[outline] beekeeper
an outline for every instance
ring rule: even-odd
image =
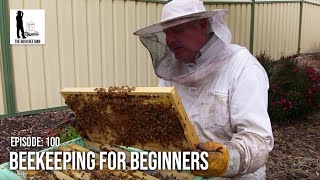
[[[268,100],[268,78],[264,69],[251,53],[245,48],[231,43],[231,33],[224,21],[223,17],[227,14],[227,10],[220,10],[206,11],[203,3],[199,0],[174,0],[164,5],[160,22],[138,30],[134,34],[138,36],[145,47],[149,50],[156,75],[161,78],[159,86],[167,86],[176,88],[191,121],[201,142],[200,149],[209,152],[209,169],[205,171],[192,171],[193,174],[206,177],[222,177],[238,179],[266,179],[266,164],[268,156],[274,145],[274,141],[269,117],[267,112]]]

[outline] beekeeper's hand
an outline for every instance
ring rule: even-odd
[[[69,116],[70,123],[72,127],[74,127],[77,132],[81,137],[86,138],[87,138],[87,134],[86,133],[82,128],[76,119],[76,117],[74,113],[70,113]]]
[[[218,143],[210,141],[207,142],[199,145],[198,148],[203,151],[207,151],[209,155],[207,159],[208,161],[208,169],[206,170],[196,170],[192,171],[192,174],[199,176],[208,177],[220,177],[224,175],[228,167],[229,163],[229,153],[227,147],[219,143]]]

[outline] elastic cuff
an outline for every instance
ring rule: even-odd
[[[227,148],[229,152],[229,165],[226,172],[225,173],[224,177],[233,177],[237,175],[239,171],[240,165],[240,154],[237,148],[234,147],[229,145],[226,145]]]

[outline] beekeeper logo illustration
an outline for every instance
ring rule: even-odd
[[[17,9],[11,9],[10,12],[10,44],[45,44],[45,11],[43,10]]]

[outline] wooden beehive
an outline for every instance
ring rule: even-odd
[[[97,92],[97,88],[67,88],[60,91],[70,109],[75,112],[77,120],[81,126],[86,132],[90,140],[96,142],[103,144],[109,144],[129,146],[152,151],[173,151],[190,150],[195,149],[199,142],[198,138],[193,127],[190,122],[175,88],[171,87],[136,87],[133,91],[123,93],[123,90],[111,90],[100,88]]]
[[[58,147],[55,151],[66,152],[87,152],[91,151],[95,152],[96,168],[93,170],[82,170],[72,169],[71,163],[67,163],[66,169],[62,170],[43,171],[31,170],[19,170],[16,172],[8,170],[8,165],[0,168],[0,177],[7,179],[48,179],[71,180],[109,179],[124,179],[147,180],[156,180],[160,179],[167,180],[177,179],[186,180],[191,180],[195,178],[195,176],[187,172],[172,170],[143,171],[137,170],[130,170],[129,166],[126,167],[126,170],[109,170],[106,163],[101,171],[100,168],[100,161],[99,154],[101,151],[108,152],[124,152],[126,155],[126,160],[127,165],[130,164],[130,152],[113,146],[108,145],[104,145],[94,142],[88,140],[84,140],[84,146],[77,144],[79,140],[81,145],[82,139],[78,138],[78,140],[74,140],[70,142],[65,143]],[[63,162],[59,162],[59,166],[62,166]],[[53,166],[53,162],[51,162],[49,166]],[[46,150],[48,151],[52,151],[52,148]],[[31,164],[35,167],[35,162]],[[53,159],[53,156],[49,158]],[[25,162],[23,166],[26,166]]]

